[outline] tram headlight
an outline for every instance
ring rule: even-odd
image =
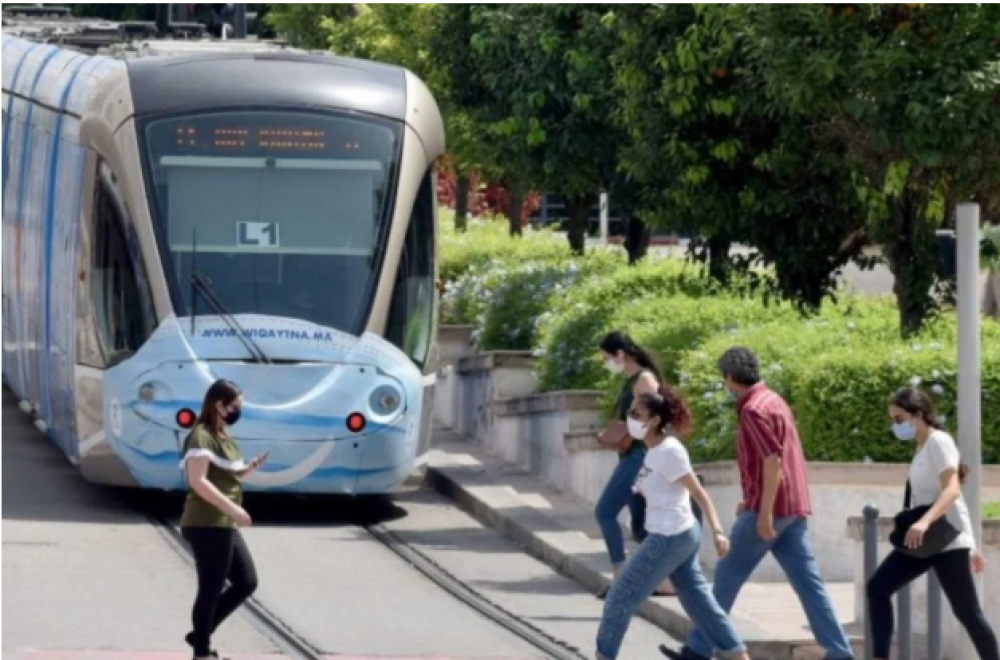
[[[402,397],[400,393],[396,388],[389,385],[382,385],[374,390],[370,396],[369,405],[372,411],[378,416],[383,417],[388,416],[394,413],[400,408],[402,401]]]
[[[138,401],[145,403],[149,403],[154,401],[156,393],[156,386],[150,382],[146,382],[139,387],[138,396]]]

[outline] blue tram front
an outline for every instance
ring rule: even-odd
[[[4,378],[46,430],[92,481],[149,488],[182,489],[179,449],[209,383],[222,376],[238,383],[245,393],[244,415],[233,432],[247,455],[270,451],[267,467],[247,480],[250,488],[298,492],[376,493],[390,491],[402,481],[427,443],[436,346],[434,162],[443,150],[443,128],[436,104],[424,85],[404,69],[360,61],[292,52],[270,45],[150,43],[119,58],[90,57],[4,36]],[[8,271],[8,264],[49,264],[28,274]],[[38,296],[38,282],[45,282],[53,293]],[[21,175],[7,180],[8,165]]]

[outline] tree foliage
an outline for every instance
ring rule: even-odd
[[[902,331],[914,334],[934,309],[934,230],[947,221],[947,210],[961,199],[981,200],[988,214],[1000,210],[1000,7],[993,5],[525,5],[417,5],[346,5],[276,5],[268,20],[294,42],[403,65],[427,81],[442,109],[448,133],[448,165],[456,174],[456,199],[466,200],[471,171],[502,182],[511,192],[511,232],[521,232],[520,202],[532,187],[559,193],[571,207],[570,244],[582,251],[590,205],[600,189],[608,189],[617,203],[652,224],[704,239],[699,253],[718,280],[727,281],[734,266],[752,275],[757,264],[772,265],[774,277],[757,281],[765,290],[813,311],[834,292],[839,271],[852,260],[867,264],[863,248],[880,244],[894,274]],[[729,256],[737,242],[751,247],[750,257]],[[641,242],[645,232],[633,225],[629,242]],[[462,204],[455,223],[463,226]]]
[[[756,262],[774,266],[775,276],[768,289],[814,310],[835,287],[837,273],[849,260],[858,257],[864,244],[864,209],[855,194],[850,171],[840,151],[820,149],[809,122],[772,108],[763,101],[761,72],[746,56],[748,38],[731,8],[715,6],[662,5],[629,7],[618,12],[621,45],[616,54],[617,83],[622,99],[622,118],[632,137],[622,166],[643,185],[643,205],[651,223],[685,232],[705,234],[713,251],[711,267],[718,279],[726,280],[728,261],[722,254],[732,241],[741,241],[755,248],[749,259],[736,260],[745,269]]]
[[[329,45],[329,33],[326,21],[344,21],[353,14],[353,4],[327,4],[277,3],[272,5],[264,20],[282,38],[287,40],[291,46],[309,49],[327,49]]]
[[[933,232],[947,220],[947,210],[962,199],[980,200],[989,208],[996,204],[1000,171],[1000,7],[993,5],[880,4],[855,6],[800,5],[785,7],[749,4],[736,10],[751,36],[749,54],[765,79],[764,97],[773,109],[793,113],[813,123],[825,150],[844,150],[857,170],[857,193],[868,208],[873,237],[881,244],[893,272],[903,333],[915,333],[936,305],[930,293],[934,280],[936,252]]]

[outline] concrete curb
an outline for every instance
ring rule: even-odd
[[[477,462],[450,465],[432,458],[426,465],[426,483],[437,492],[453,501],[463,510],[484,524],[498,531],[528,553],[596,594],[610,583],[593,556],[591,541],[578,532],[566,529],[550,517],[530,507],[512,490],[494,482],[484,465]],[[776,637],[763,629],[752,619],[735,612],[731,618],[743,637],[751,657],[779,660],[810,660],[823,657],[824,653],[812,638],[789,639]],[[639,615],[674,638],[684,640],[693,627],[676,598],[648,599],[639,609]],[[856,657],[863,657],[864,639],[851,634],[851,641],[856,650]]]

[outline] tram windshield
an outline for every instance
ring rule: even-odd
[[[250,313],[305,320],[358,335],[364,326],[378,274],[379,244],[390,223],[392,192],[401,137],[401,126],[386,121],[336,115],[273,111],[198,114],[150,120],[142,128],[151,194],[166,258],[177,284],[174,295],[177,316],[215,313],[200,300],[192,300],[191,274],[207,278],[216,297],[232,315]]]

